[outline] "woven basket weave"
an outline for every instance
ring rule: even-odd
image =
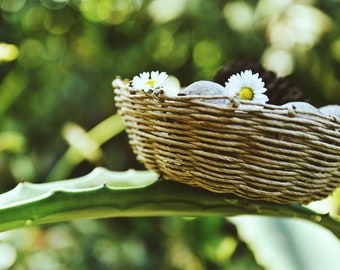
[[[215,96],[184,96],[168,97],[161,91],[151,94],[132,90],[126,86],[115,89],[116,106],[126,126],[130,144],[139,161],[143,163],[147,169],[157,172],[165,179],[173,180],[219,193],[232,193],[241,197],[256,200],[265,200],[280,203],[306,203],[324,198],[340,185],[340,120],[336,117],[328,117],[316,112],[305,111],[289,106],[264,105],[248,110],[235,107],[222,107],[202,101],[206,99],[222,98]]]

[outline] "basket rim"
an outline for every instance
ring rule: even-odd
[[[248,100],[241,100],[236,97],[232,97],[227,95],[184,95],[178,94],[177,96],[171,95],[167,95],[165,89],[157,89],[151,92],[146,92],[142,90],[136,89],[128,85],[123,85],[114,88],[114,93],[119,95],[122,94],[128,95],[135,98],[146,99],[162,102],[166,101],[169,102],[189,102],[194,103],[203,107],[225,110],[234,110],[238,112],[245,112],[268,113],[267,110],[278,113],[280,112],[292,117],[296,116],[298,114],[303,114],[316,117],[320,119],[325,120],[340,126],[340,118],[335,115],[328,115],[324,114],[315,106],[307,102],[299,101],[286,103],[282,105],[276,105],[268,103],[261,103]],[[205,102],[205,100],[215,100],[218,99],[225,99],[231,101],[231,106],[223,106],[216,104]],[[298,104],[304,105],[311,108],[311,110],[304,110],[295,105]],[[244,107],[240,108],[240,105],[251,105],[251,107]]]

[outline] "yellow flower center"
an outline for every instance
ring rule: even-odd
[[[252,89],[248,87],[244,87],[240,90],[239,95],[241,100],[252,100],[254,96],[254,93]]]
[[[147,82],[146,80],[146,84],[150,86],[151,88],[155,88],[154,87],[156,83],[156,81],[151,79],[150,78]]]

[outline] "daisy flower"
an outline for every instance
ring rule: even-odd
[[[233,97],[237,97],[241,100],[247,100],[259,103],[266,103],[269,99],[264,93],[268,90],[264,87],[264,83],[257,73],[253,75],[251,70],[246,70],[239,73],[235,74],[231,76],[225,84],[225,87],[227,94]]]
[[[152,71],[151,74],[148,72],[144,72],[139,74],[139,76],[134,76],[133,80],[131,81],[132,87],[138,90],[142,90],[146,92],[151,92],[154,90],[158,89],[163,88],[168,77],[167,73],[163,72],[156,71]]]

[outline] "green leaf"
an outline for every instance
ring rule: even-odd
[[[254,201],[241,198],[228,194],[218,194],[200,188],[196,188],[173,181],[159,180],[155,173],[148,171],[137,171],[115,172],[102,168],[97,168],[89,174],[78,178],[67,180],[38,184],[23,182],[12,190],[0,195],[0,231],[4,231],[22,227],[79,219],[88,219],[116,217],[163,216],[225,216],[229,217],[241,215],[256,215],[297,218],[305,219],[317,223],[333,232],[340,239],[340,222],[328,215],[322,215],[312,211],[307,208],[297,204],[285,205],[261,201]]]

